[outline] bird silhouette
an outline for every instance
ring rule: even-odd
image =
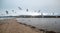
[[[6,14],[8,14],[8,11],[6,9]]]
[[[28,9],[25,10],[28,12]]]
[[[22,8],[20,7],[17,8],[20,10],[22,10]]]

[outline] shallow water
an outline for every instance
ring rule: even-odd
[[[60,32],[60,18],[17,18],[17,21],[23,23],[34,26],[40,29],[52,30],[53,31]]]

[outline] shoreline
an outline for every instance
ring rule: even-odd
[[[5,20],[0,20],[0,21],[4,23],[0,24],[0,33],[44,33],[42,31],[38,31],[37,29],[37,31],[33,29],[28,26],[23,25],[18,23],[17,22],[15,19],[3,19]]]
[[[5,22],[6,21],[6,22],[11,22],[11,25],[12,23],[17,23],[21,25],[27,26],[32,29],[33,28],[34,31],[36,31],[37,30],[38,32],[40,32],[40,30],[42,30],[41,32],[43,33],[45,31],[44,29],[36,29],[36,27],[19,22],[19,23],[17,21],[16,19],[12,18],[12,19],[4,19],[4,20],[1,20]],[[49,30],[48,32],[50,32]],[[53,30],[52,32],[54,32]],[[6,23],[9,24],[9,23]],[[36,29],[36,30],[35,29]]]

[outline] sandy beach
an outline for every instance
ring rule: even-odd
[[[43,33],[43,31],[39,31],[38,29],[32,28],[23,24],[19,23],[14,19],[3,19],[5,20],[0,20],[0,33]]]

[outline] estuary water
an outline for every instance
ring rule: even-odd
[[[34,26],[39,29],[45,29],[50,31],[50,30],[58,32],[60,32],[60,18],[17,18],[17,21],[22,23],[26,23],[25,24]]]

